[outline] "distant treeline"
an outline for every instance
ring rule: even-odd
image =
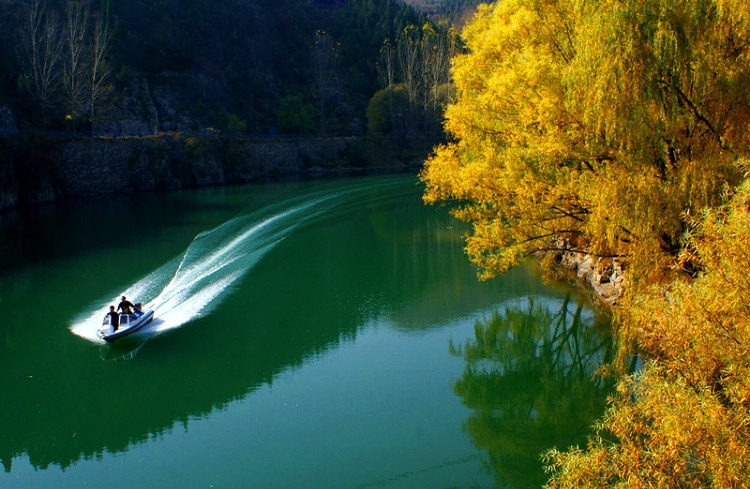
[[[440,75],[426,73],[437,68],[427,66],[427,53],[449,36],[449,23],[425,16],[407,4],[396,0],[307,1],[291,0],[131,0],[124,2],[77,0],[33,0],[0,3],[0,106],[9,108],[19,130],[55,130],[102,134],[128,130],[125,123],[112,130],[120,120],[128,120],[131,127],[147,127],[150,132],[207,130],[232,133],[267,134],[269,130],[285,133],[364,134],[367,127],[366,108],[378,90],[404,83],[409,90],[410,117],[424,122],[411,124],[407,135],[436,128],[420,111],[426,107],[424,91],[433,90],[431,117],[436,120],[436,82],[447,84],[448,63],[439,62]],[[385,44],[395,47],[406,42],[409,54],[393,50],[394,70],[390,79],[383,78],[382,51]],[[379,133],[389,134],[392,129],[380,124]],[[449,2],[456,7],[465,2]]]

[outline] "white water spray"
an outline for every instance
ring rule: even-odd
[[[144,334],[155,334],[176,328],[207,314],[218,305],[227,293],[262,257],[296,228],[319,215],[332,205],[331,201],[344,194],[337,193],[320,196],[307,197],[302,203],[296,204],[287,202],[283,210],[273,208],[232,219],[212,230],[198,234],[182,255],[169,262],[140,280],[123,292],[96,303],[93,311],[82,312],[69,328],[74,334],[94,342],[103,343],[97,333],[109,304],[118,303],[121,294],[143,303],[145,310],[154,309],[154,321],[144,329]]]

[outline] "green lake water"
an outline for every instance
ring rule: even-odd
[[[489,282],[480,282],[462,250],[466,225],[451,218],[444,207],[424,207],[415,174],[303,181],[106,198],[4,214],[0,222],[0,462],[0,488],[14,488],[515,488],[540,487],[545,479],[539,455],[548,448],[584,444],[592,422],[601,415],[611,386],[593,375],[602,363],[611,360],[614,348],[607,321],[585,299],[564,285],[543,283],[531,263]],[[105,311],[123,294],[155,311],[155,320],[142,333],[119,344],[106,345],[95,335]]]

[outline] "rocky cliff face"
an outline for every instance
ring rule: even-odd
[[[69,195],[86,195],[115,192],[163,189],[243,183],[271,176],[290,175],[308,171],[317,166],[332,168],[347,166],[347,148],[353,138],[329,138],[294,140],[277,139],[257,140],[203,136],[156,136],[145,138],[101,138],[69,140],[61,144],[60,169],[63,176],[64,194]]]
[[[196,107],[223,107],[232,105],[222,85],[204,75],[193,76],[179,73],[163,72],[158,75],[150,77],[142,76],[132,76],[128,85],[122,92],[111,96],[111,101],[97,111],[96,121],[93,126],[93,134],[105,136],[143,136],[179,132],[189,134],[205,134],[210,133],[211,121],[205,120],[196,113]]]
[[[237,136],[218,133],[201,134],[177,132],[161,133],[144,136],[103,136],[91,137],[63,136],[58,133],[21,132],[13,134],[0,134],[0,210],[52,202],[60,199],[116,192],[125,192],[245,183],[261,179],[339,171],[385,169],[393,171],[419,167],[439,139],[415,138],[406,141],[358,136],[336,137],[260,137]],[[155,115],[150,120],[162,129],[162,110],[134,99],[131,104]],[[149,130],[150,123],[143,125],[140,118],[134,118],[129,126],[120,118],[119,128],[130,127],[132,131]]]
[[[41,139],[37,141],[18,142],[18,138],[8,138],[0,143],[0,210],[82,196],[112,193],[246,183],[261,179],[362,166],[362,158],[351,151],[360,141],[356,138],[258,139],[211,136],[186,136],[177,134],[146,137]]]

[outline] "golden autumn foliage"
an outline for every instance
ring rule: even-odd
[[[627,305],[615,315],[624,338],[635,338],[646,362],[641,370],[624,379],[586,447],[545,453],[551,477],[548,487],[750,487],[750,172],[750,2],[739,0],[504,0],[482,7],[463,33],[468,51],[454,58],[452,72],[458,96],[445,113],[450,142],[436,149],[421,174],[427,203],[450,202],[455,215],[473,224],[465,249],[487,279],[529,257],[566,248],[619,259],[626,268],[629,284]]]
[[[750,182],[744,182],[725,206],[709,211],[695,221],[688,239],[690,250],[706,268],[694,281],[678,280],[666,286],[656,286],[632,305],[626,319],[630,326],[641,331],[641,347],[651,360],[642,370],[624,381],[585,452],[577,449],[566,452],[550,451],[545,458],[555,474],[549,485],[554,488],[603,487],[750,487],[750,273]]]
[[[683,214],[719,204],[722,190],[742,180],[734,161],[748,146],[750,76],[748,8],[742,1],[613,0],[597,2],[553,0],[506,0],[482,8],[463,34],[469,52],[454,58],[452,72],[458,96],[446,111],[446,128],[455,141],[436,149],[422,173],[426,202],[456,201],[459,205],[454,214],[474,224],[467,242],[467,253],[488,278],[509,269],[526,256],[551,249],[553,239],[562,240],[572,249],[583,247],[595,255],[627,258],[632,284],[658,275],[673,266],[685,228]]]
[[[747,430],[737,430],[747,419],[748,414],[736,409],[728,409],[708,390],[696,390],[680,381],[666,381],[662,370],[651,363],[637,376],[621,384],[618,398],[597,427],[598,433],[590,442],[586,450],[575,448],[563,453],[554,450],[547,453],[544,458],[555,474],[546,486],[550,488],[594,488],[609,487],[632,488],[679,488],[686,487],[741,488],[750,485],[748,438]]]

